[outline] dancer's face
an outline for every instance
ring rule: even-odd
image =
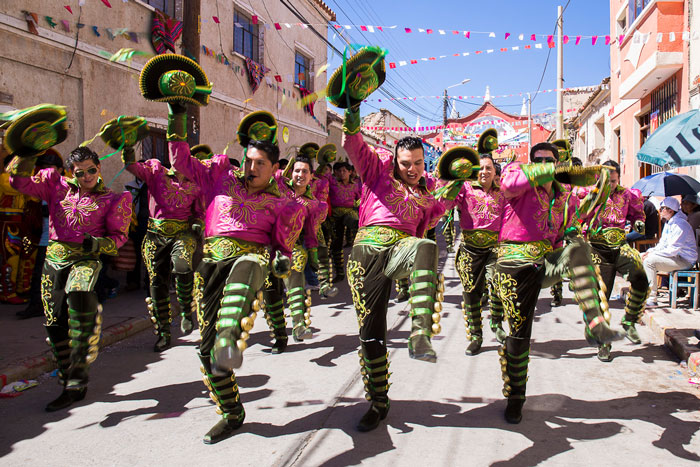
[[[481,171],[480,169],[479,174],[479,183],[484,187],[490,188],[494,182],[495,176],[495,168],[492,160],[488,158],[484,158],[480,160]]]
[[[304,189],[309,185],[312,176],[310,167],[308,163],[304,162],[295,162],[293,168],[292,177],[292,181],[295,188]]]
[[[349,181],[351,172],[345,167],[341,167],[338,171],[338,178],[344,183],[348,183]]]
[[[409,186],[413,187],[417,186],[425,170],[423,148],[410,149],[400,148],[396,156],[396,169],[401,180]]]
[[[95,164],[92,160],[84,160],[86,161],[75,162],[72,171],[76,178],[81,188],[87,190],[92,190],[97,184],[100,177],[100,166]]]
[[[614,170],[610,170],[609,173],[609,181],[611,189],[611,190],[615,190],[617,187],[619,183],[619,177],[618,173]]]
[[[250,146],[247,152],[245,164],[245,175],[248,188],[254,190],[262,189],[268,185],[270,179],[279,167],[278,163],[272,164],[266,152]]]

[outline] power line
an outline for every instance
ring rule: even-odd
[[[538,95],[546,72],[551,54],[552,48],[549,48],[547,57],[543,71],[536,91],[535,92],[535,97],[530,100],[530,107]],[[572,0],[568,0],[566,4],[562,10],[562,14],[558,17],[554,27],[553,34],[556,33],[557,25],[566,10]]]

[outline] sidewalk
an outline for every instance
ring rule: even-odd
[[[56,369],[46,341],[46,333],[43,326],[44,316],[21,320],[16,319],[15,313],[23,309],[27,305],[12,305],[0,304],[0,387],[10,382],[25,379],[35,379],[43,373]],[[105,347],[152,327],[144,304],[145,291],[124,292],[120,291],[117,297],[106,301],[102,315],[103,325],[100,346]],[[176,317],[174,325],[180,321]]]
[[[668,293],[660,296],[658,300],[660,306],[647,309],[644,314],[642,320],[643,324],[649,327],[653,334],[664,343],[666,347],[682,361],[686,361],[691,353],[700,352],[700,346],[694,334],[694,329],[700,329],[700,310],[692,310],[692,301],[688,296],[678,300],[678,308],[674,310],[670,306]]]

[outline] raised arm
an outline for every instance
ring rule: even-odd
[[[16,156],[7,168],[10,175],[10,185],[18,191],[24,194],[32,196],[49,202],[56,186],[60,181],[61,177],[57,170],[53,167],[42,170],[32,177],[37,157],[21,157]]]

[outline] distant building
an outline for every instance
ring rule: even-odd
[[[422,136],[428,143],[442,151],[458,145],[476,146],[478,138],[483,131],[489,128],[497,128],[500,147],[499,151],[495,154],[497,160],[504,161],[514,158],[525,163],[528,159],[528,115],[515,115],[504,112],[493,104],[487,96],[482,106],[467,116],[447,120],[447,130],[435,130]],[[532,120],[532,145],[547,140],[550,131]]]
[[[596,91],[589,94],[588,99],[584,102],[576,115],[568,121],[569,137],[572,142],[572,155],[579,158],[586,165],[602,163],[609,159],[619,160],[610,150],[612,134],[609,115],[610,101],[609,77],[605,77]]]

